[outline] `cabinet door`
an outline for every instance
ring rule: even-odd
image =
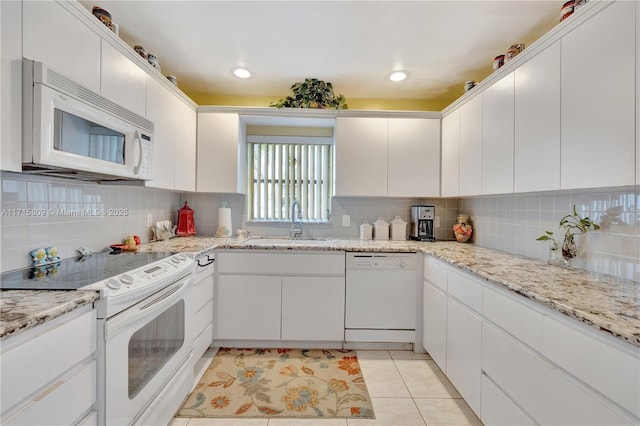
[[[100,58],[101,40],[100,36],[69,12],[61,3],[54,1],[23,1],[23,56],[29,59],[43,62],[66,77],[85,87],[98,93],[100,92]]]
[[[475,413],[480,414],[481,370],[481,333],[482,321],[468,309],[453,299],[449,297],[447,308],[447,332],[446,375]]]
[[[460,117],[459,168],[459,196],[480,195],[483,188],[481,182],[482,174],[482,94],[479,94],[460,108]]]
[[[513,71],[501,79],[483,92],[482,97],[483,102],[482,111],[483,115],[482,132],[482,194],[496,194],[513,192],[514,152],[514,76]]]
[[[460,169],[460,110],[457,109],[442,119],[442,162],[441,185],[441,195],[444,197],[455,197],[459,195]]]
[[[282,340],[344,341],[344,316],[345,294],[345,282],[344,277],[282,277]]]
[[[447,295],[431,284],[425,281],[423,285],[423,315],[422,342],[425,349],[442,370],[446,373],[447,367],[446,363],[447,329]]]
[[[145,71],[106,41],[102,39],[101,68],[101,94],[124,107],[142,116],[146,116],[146,95],[147,75]]]
[[[522,192],[560,189],[560,42],[558,41],[515,70],[515,151],[514,192]]]
[[[174,189],[179,190],[192,192],[196,190],[196,133],[197,111],[181,100],[178,96],[171,94],[171,101],[173,105],[173,124],[171,128],[171,137],[174,143],[175,161],[174,165],[175,169],[174,184]]]
[[[0,169],[9,171],[22,172],[22,69],[22,23],[21,16],[22,2],[14,1],[0,1]]]
[[[216,300],[217,306],[217,339],[223,339],[280,340],[281,310],[281,277],[275,276],[219,275],[218,280],[218,292]]]
[[[174,142],[172,139],[172,125],[173,121],[172,112],[172,94],[168,92],[165,88],[151,77],[148,77],[147,88],[147,118],[154,122],[153,151],[153,179],[146,182],[146,186],[167,189],[174,189],[174,174],[175,170],[174,149]]]
[[[388,142],[388,166],[387,195],[395,197],[440,197],[440,119],[389,119],[388,126],[389,137]]]
[[[336,121],[335,196],[387,196],[387,160],[388,118],[337,117]]]
[[[562,136],[561,153],[561,188],[566,189],[634,185],[635,113],[635,80],[637,47],[635,43],[635,12],[636,2],[618,1],[612,3],[601,12],[562,38],[561,81],[561,132]]]
[[[198,116],[197,133],[197,192],[245,193],[246,189],[244,184],[245,180],[244,175],[246,159],[242,153],[241,147],[239,114],[223,113],[199,112]]]

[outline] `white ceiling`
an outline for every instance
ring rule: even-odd
[[[114,21],[120,25],[120,37],[130,45],[139,44],[158,56],[163,73],[176,75],[181,90],[201,104],[214,97],[272,97],[276,99],[288,95],[290,85],[307,77],[313,77],[332,82],[336,93],[343,93],[347,99],[367,98],[390,99],[426,99],[447,104],[462,94],[465,80],[480,80],[490,73],[494,56],[503,53],[509,45],[518,42],[531,43],[558,23],[563,0],[511,1],[195,1],[176,1],[104,0],[80,2],[89,9],[96,4],[110,11]],[[398,83],[389,82],[384,77],[394,69],[405,69],[411,74],[408,80]],[[253,74],[251,79],[241,80],[233,76],[232,71],[237,66],[247,67]]]

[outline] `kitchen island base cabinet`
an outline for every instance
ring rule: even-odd
[[[216,256],[217,268],[216,325],[215,344],[250,344],[253,340],[266,347],[273,345],[308,346],[314,342],[331,342],[321,347],[335,347],[337,341],[339,346],[344,338],[345,281],[344,253],[308,252],[310,251],[269,252],[253,250],[220,251]]]

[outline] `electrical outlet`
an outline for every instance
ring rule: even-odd
[[[342,218],[342,226],[345,227],[349,227],[350,225],[350,216],[348,215],[343,215]]]
[[[440,218],[439,216],[435,216],[434,223],[434,227],[438,228],[439,226],[440,228]]]
[[[148,227],[152,227],[153,225],[153,213],[147,213],[146,220],[146,226]]]

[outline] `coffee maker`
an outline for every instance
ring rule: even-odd
[[[409,237],[411,240],[426,241],[435,241],[435,232],[434,228],[435,212],[435,206],[419,205],[415,205],[411,207],[411,229]]]

